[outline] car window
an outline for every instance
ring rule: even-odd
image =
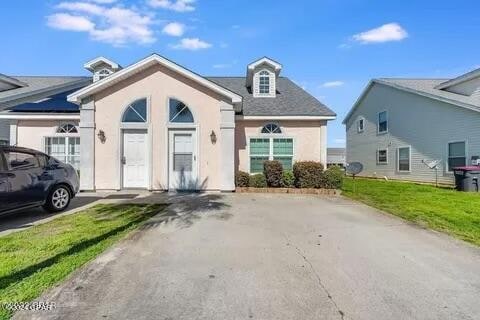
[[[6,152],[5,153],[5,157],[9,169],[12,170],[26,169],[35,168],[39,167],[39,163],[37,158],[32,154],[22,152],[18,152],[8,151]]]
[[[1,150],[0,152],[0,172],[5,171],[6,171],[6,167],[3,156],[3,152]]]
[[[37,158],[40,165],[40,167],[44,168],[45,167],[48,165],[48,157],[44,155],[40,154],[36,156],[38,157]]]

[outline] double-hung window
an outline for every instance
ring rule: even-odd
[[[265,71],[261,71],[259,75],[259,94],[266,95],[270,94],[270,76],[269,72]]]
[[[57,136],[53,137],[45,137],[45,153],[61,161],[69,164],[73,166],[76,170],[80,170],[80,137],[70,137]]]
[[[279,138],[268,137],[264,138],[252,138],[249,140],[250,150],[250,173],[259,173],[263,172],[263,163],[268,160],[276,160],[280,162],[285,170],[292,170],[293,164],[293,155],[294,143],[292,138]]]
[[[410,165],[411,159],[411,148],[409,147],[400,147],[399,149],[398,147],[398,152],[397,156],[398,158],[398,162],[397,166],[399,172],[409,172],[411,164]]]
[[[388,132],[388,116],[387,111],[383,111],[383,112],[378,113],[378,133],[384,133]]]
[[[466,164],[466,145],[465,141],[460,141],[462,142],[454,142],[448,143],[448,166],[447,171],[451,172],[456,167],[465,166]]]
[[[387,164],[388,162],[388,150],[386,149],[380,149],[378,150],[377,151],[377,164]]]

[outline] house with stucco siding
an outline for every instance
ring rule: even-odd
[[[468,73],[452,79],[399,79],[385,78],[372,80],[347,115],[344,121],[346,128],[347,162],[359,162],[363,164],[364,170],[360,175],[364,176],[424,182],[438,182],[451,185],[454,181],[453,168],[477,163],[480,153],[480,68]]]
[[[83,66],[93,74],[81,86],[74,88],[67,86],[48,95],[39,96],[6,106],[0,114],[0,120],[9,121],[10,144],[38,149],[74,165],[80,172],[81,190],[117,190],[133,188],[152,190],[203,190],[232,191],[235,187],[235,171],[245,171],[253,174],[262,171],[264,160],[279,160],[286,169],[291,169],[295,161],[311,160],[327,164],[327,122],[336,118],[335,113],[286,77],[281,76],[283,65],[267,57],[259,59],[246,66],[246,75],[239,77],[204,77],[157,54],[153,54],[124,68],[111,60],[101,57],[91,60]]]

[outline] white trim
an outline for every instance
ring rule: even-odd
[[[263,57],[249,64],[247,67],[249,70],[253,70],[258,66],[264,63],[269,65],[273,67],[275,71],[275,72],[279,72],[282,68],[282,65],[279,63],[267,57]]]
[[[455,171],[449,169],[449,145],[453,143],[464,143],[465,147],[465,166],[467,166],[469,165],[468,158],[468,142],[465,138],[465,140],[460,140],[448,141],[446,145],[446,156],[445,173],[450,174],[451,174]]]
[[[478,68],[474,70],[467,73],[441,83],[434,88],[440,90],[441,90],[460,84],[476,78],[480,76],[480,68]]]
[[[409,145],[407,146],[398,146],[397,149],[397,172],[402,173],[410,173],[411,171],[412,165],[412,161],[411,146]],[[400,170],[400,162],[399,164],[400,158],[400,149],[406,149],[408,148],[409,150],[409,169],[407,170]]]
[[[377,113],[377,134],[380,135],[385,134],[389,132],[389,115],[388,110],[384,110]],[[386,114],[386,119],[387,127],[385,131],[380,131],[380,114],[385,112]]]
[[[80,114],[65,114],[57,113],[59,114],[37,113],[28,113],[7,112],[3,113],[0,113],[0,119],[21,120],[80,120]]]
[[[337,116],[250,116],[236,115],[235,118],[236,121],[240,121],[245,120],[245,121],[252,120],[281,120],[285,121],[306,120],[304,121],[313,120],[335,120]]]
[[[376,152],[376,164],[379,165],[388,165],[389,163],[389,152],[388,148],[378,148]],[[379,159],[379,152],[381,151],[386,151],[386,162],[380,162]]]
[[[182,75],[187,78],[196,82],[210,89],[215,92],[231,99],[232,103],[238,103],[242,102],[242,97],[193,72],[157,54],[152,54],[146,58],[135,63],[121,70],[116,72],[110,76],[94,83],[71,94],[67,97],[67,101],[79,104],[81,100],[96,93],[137,73],[142,71],[155,64],[159,64],[168,68]]]
[[[120,65],[102,56],[100,56],[96,58],[89,61],[84,64],[84,68],[88,70],[93,72],[95,68],[95,65],[102,62],[110,66],[112,69],[117,70],[121,68]]]

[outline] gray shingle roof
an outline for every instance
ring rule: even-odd
[[[242,114],[245,116],[335,116],[336,114],[330,109],[289,79],[284,77],[277,78],[277,93],[275,98],[254,98],[252,92],[245,85],[246,81],[245,77],[206,77],[207,79],[216,83],[243,97],[243,109]]]
[[[88,82],[92,77],[83,77],[61,76],[11,76],[9,77],[19,81],[26,84],[26,86],[14,89],[4,91],[0,92],[0,104],[3,103],[9,102],[9,101],[27,97],[30,95],[46,92],[65,86],[73,85],[76,83]]]
[[[384,78],[379,78],[377,82],[392,86],[397,87],[401,89],[407,89],[415,91],[421,94],[425,94],[442,99],[449,101],[454,104],[462,104],[467,105],[471,108],[480,111],[480,99],[476,98],[473,96],[466,96],[459,94],[454,93],[443,90],[436,89],[435,87],[449,79],[406,79]]]

